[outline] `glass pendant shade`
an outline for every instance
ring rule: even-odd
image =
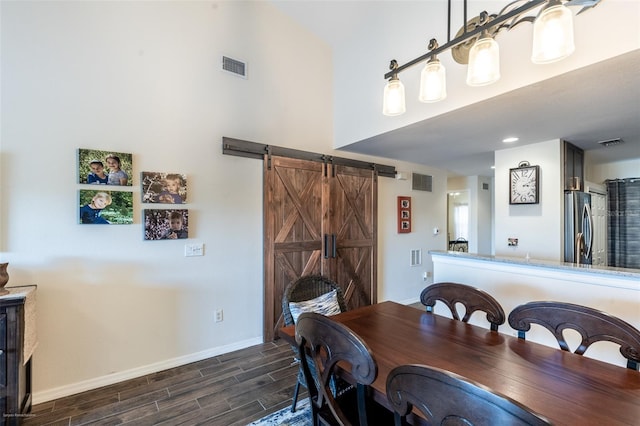
[[[400,80],[396,77],[390,79],[384,88],[383,109],[383,114],[387,116],[394,116],[403,114],[406,110],[405,101],[405,91],[404,86]]]
[[[534,22],[533,37],[532,62],[538,64],[550,63],[563,59],[571,54],[575,49],[573,34],[573,17],[570,10],[559,2],[552,2],[550,5],[542,10]]]
[[[436,102],[445,99],[447,95],[446,90],[446,77],[445,68],[438,59],[430,59],[421,73],[419,100],[426,103]]]
[[[487,34],[483,34],[472,47],[469,53],[469,59],[467,73],[467,84],[471,86],[481,86],[493,83],[500,79],[500,71],[499,48],[498,44],[492,37]]]

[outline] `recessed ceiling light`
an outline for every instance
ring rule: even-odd
[[[508,137],[502,140],[504,141],[502,142],[506,143],[510,143],[518,141],[520,139],[517,137]]]

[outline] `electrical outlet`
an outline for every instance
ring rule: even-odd
[[[215,311],[215,322],[222,322],[223,320],[223,310],[221,309],[219,309]]]

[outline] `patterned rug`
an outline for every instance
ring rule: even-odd
[[[290,405],[276,412],[266,416],[248,425],[249,426],[308,426],[312,425],[311,412],[309,405],[309,399],[308,398],[298,401],[295,413],[291,413]]]

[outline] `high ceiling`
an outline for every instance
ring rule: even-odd
[[[357,142],[342,148],[349,151],[414,162],[448,170],[459,175],[491,175],[490,167],[493,163],[493,152],[510,146],[501,142],[504,127],[495,125],[499,121],[512,123],[511,128],[517,128],[518,146],[556,139],[564,139],[584,149],[594,163],[604,163],[640,157],[640,50],[623,55],[580,69],[417,123]],[[601,146],[598,141],[621,138],[623,143],[608,147]]]
[[[475,175],[492,176],[493,151],[511,147],[501,142],[504,128],[495,124],[502,122],[511,123],[510,127],[517,130],[518,146],[556,139],[564,139],[586,150],[592,162],[603,163],[640,157],[640,49],[613,58],[434,117],[344,146],[341,150],[412,162],[447,170],[453,175],[471,176]],[[322,12],[328,10],[318,6],[318,2],[285,2],[273,2],[302,25],[321,37],[330,45],[339,44],[341,28],[348,23],[360,2],[342,2],[340,14]],[[621,138],[623,143],[605,148],[598,141]]]

